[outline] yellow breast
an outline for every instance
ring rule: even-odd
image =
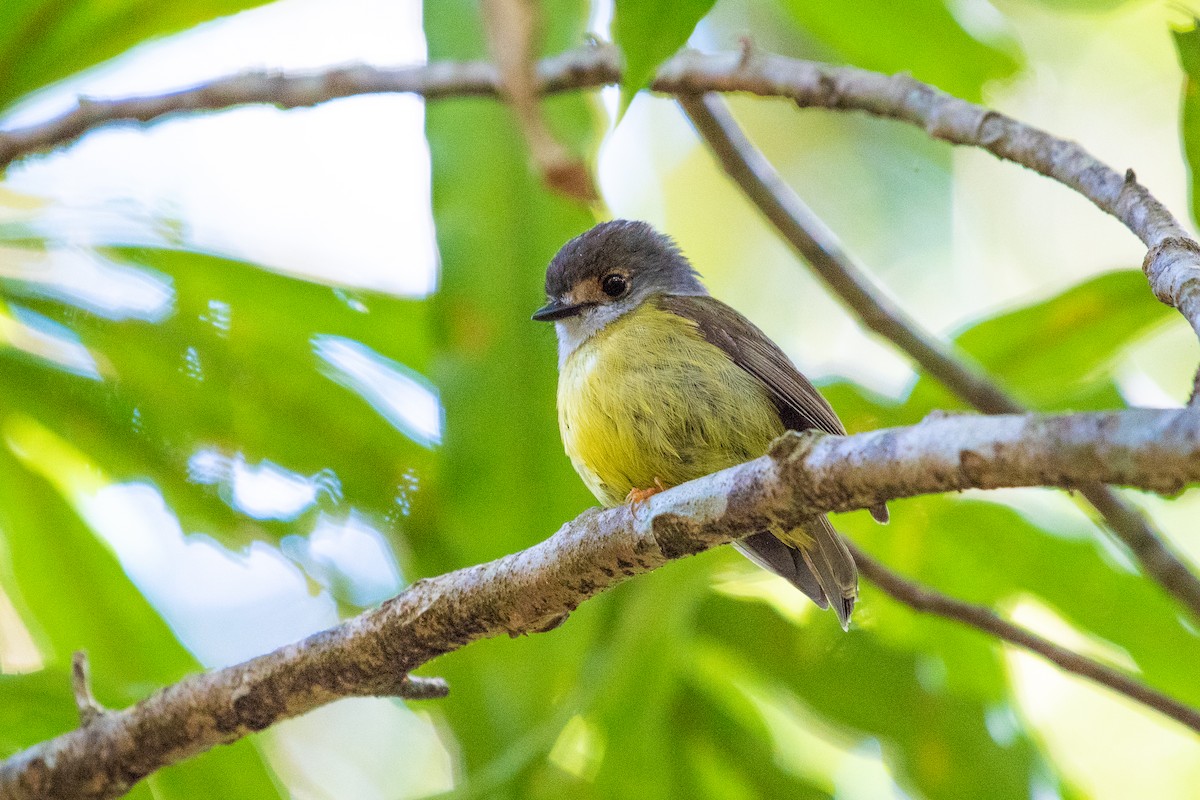
[[[785,430],[765,388],[702,336],[694,322],[661,309],[651,300],[608,326],[580,346],[562,363],[558,388],[559,423],[565,449],[578,473],[601,503],[610,506],[621,503],[631,489],[653,487],[656,480],[672,486],[762,455],[772,439]]]

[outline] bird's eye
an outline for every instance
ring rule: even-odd
[[[601,287],[605,294],[612,298],[618,297],[625,292],[628,287],[627,279],[620,274],[613,273],[603,277]]]

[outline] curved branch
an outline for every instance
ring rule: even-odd
[[[730,177],[831,289],[869,328],[896,344],[925,370],[978,410],[993,414],[1020,413],[1026,410],[965,355],[923,329],[879,290],[840,245],[836,237],[789,186],[760,151],[752,145],[721,100],[715,95],[681,95],[678,101]],[[1080,491],[1139,562],[1146,572],[1200,619],[1200,580],[1151,527],[1148,520],[1109,488],[1095,482]]]
[[[805,107],[861,111],[918,125],[931,137],[981,148],[1061,182],[1125,224],[1149,249],[1142,267],[1157,298],[1180,311],[1200,336],[1200,248],[1167,209],[1137,182],[1131,170],[1121,175],[1079,146],[991,110],[954,97],[904,75],[890,76],[850,67],[836,67],[773,55],[750,52],[710,55],[686,51],[661,65],[651,89],[680,96],[725,91],[788,97]],[[468,96],[497,96],[501,80],[494,66],[480,62],[441,62],[419,66],[395,68],[349,66],[306,75],[255,72],[223,78],[195,87],[161,95],[113,100],[80,100],[77,107],[56,118],[24,128],[0,132],[0,170],[17,158],[70,143],[92,129],[117,122],[149,122],[177,112],[222,109],[249,103],[264,103],[283,108],[310,106],[333,99],[368,93],[395,92],[419,94],[428,100]],[[619,54],[612,47],[584,47],[538,63],[539,92],[553,93],[618,83],[621,75]]]
[[[905,75],[888,76],[852,67],[835,67],[767,54],[725,54],[712,56],[686,52],[663,64],[651,88],[678,96],[714,91],[790,97],[802,107],[858,110],[920,126],[930,137],[956,144],[979,147],[1000,158],[1020,164],[1068,186],[1123,223],[1149,248],[1142,267],[1158,300],[1179,310],[1200,336],[1200,247],[1166,208],[1137,181],[1132,169],[1121,175],[1074,142],[1064,140],[995,111],[964,101]]]
[[[421,581],[380,607],[338,626],[245,663],[186,679],[160,691],[135,706],[97,716],[81,728],[18,753],[0,765],[0,800],[73,797],[81,800],[116,797],[151,772],[342,697],[402,693],[412,686],[407,674],[436,657],[486,637],[539,632],[553,626],[585,600],[626,579],[764,528],[770,522],[790,527],[813,513],[870,507],[888,499],[972,488],[1045,485],[1076,486],[1096,480],[1170,492],[1200,481],[1200,412],[1134,410],[1064,416],[934,416],[914,426],[845,437],[789,434],[776,441],[766,456],[655,495],[633,513],[629,507],[587,512],[547,540],[499,560]]]

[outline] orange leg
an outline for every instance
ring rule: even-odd
[[[639,506],[654,495],[666,490],[666,487],[659,477],[655,477],[654,482],[655,486],[644,489],[631,489],[626,498],[626,502],[631,505],[632,510],[636,512]]]

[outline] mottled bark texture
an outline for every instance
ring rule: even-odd
[[[933,416],[918,425],[846,437],[788,433],[763,457],[656,495],[638,507],[586,512],[545,541],[499,560],[418,582],[392,600],[341,625],[242,664],[185,679],[130,708],[90,714],[85,726],[22,752],[0,764],[0,800],[116,797],[153,771],[344,696],[437,694],[440,688],[426,680],[413,684],[407,674],[434,658],[482,638],[538,632],[553,627],[582,602],[621,581],[776,523],[789,527],[813,513],[873,507],[893,498],[974,488],[1051,485],[1072,487],[1098,480],[1169,493],[1200,480],[1200,412],[1135,410],[1064,416]]]

